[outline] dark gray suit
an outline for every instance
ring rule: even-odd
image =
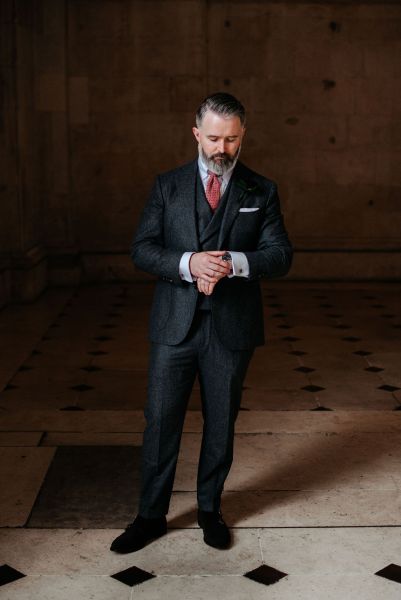
[[[145,412],[147,425],[144,436],[140,514],[145,517],[157,517],[167,513],[171,493],[186,407],[196,374],[200,380],[204,429],[198,473],[198,506],[203,510],[218,510],[224,483],[232,462],[234,424],[240,405],[242,383],[255,346],[264,344],[263,307],[259,281],[263,277],[271,278],[285,275],[291,266],[292,250],[282,219],[276,185],[238,162],[235,168],[228,188],[215,215],[207,222],[205,211],[210,211],[204,197],[195,161],[157,177],[134,239],[131,254],[136,266],[158,277],[150,320],[150,340],[152,344],[150,363],[148,400]],[[211,296],[203,303],[195,285],[181,280],[179,273],[179,264],[184,251],[220,250],[243,251],[249,262],[250,278],[224,278],[217,283]],[[239,210],[245,208],[258,209],[251,211]]]

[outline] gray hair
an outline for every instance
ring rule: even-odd
[[[196,123],[197,127],[201,126],[204,115],[209,110],[226,118],[235,116],[239,117],[242,126],[245,125],[246,116],[244,107],[239,100],[232,95],[224,92],[217,92],[205,98],[199,107],[196,113]]]

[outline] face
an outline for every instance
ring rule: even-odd
[[[209,170],[219,175],[223,174],[234,165],[238,158],[245,129],[242,125],[239,117],[235,116],[227,118],[211,111],[207,111],[204,116],[201,124],[199,128],[195,127],[192,130],[198,143],[198,150]]]

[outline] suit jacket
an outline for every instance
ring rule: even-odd
[[[213,249],[231,250],[244,252],[249,262],[250,278],[223,278],[217,283],[211,296],[211,307],[214,326],[220,341],[228,348],[234,350],[249,349],[264,343],[263,310],[260,282],[261,277],[273,278],[285,275],[291,266],[292,250],[284,225],[275,183],[254,172],[238,161],[232,176],[230,193],[218,237],[218,247]],[[195,285],[181,280],[179,273],[179,263],[184,251],[200,251],[195,209],[195,191],[197,172],[197,159],[157,177],[142,216],[131,247],[131,257],[137,267],[158,277],[150,318],[150,341],[173,346],[183,341],[190,328],[196,308],[199,293]],[[243,211],[242,208],[258,208],[253,211]]]

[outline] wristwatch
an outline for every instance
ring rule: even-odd
[[[230,261],[232,260],[231,255],[229,252],[226,252],[221,258],[222,260],[228,262],[226,261]]]

